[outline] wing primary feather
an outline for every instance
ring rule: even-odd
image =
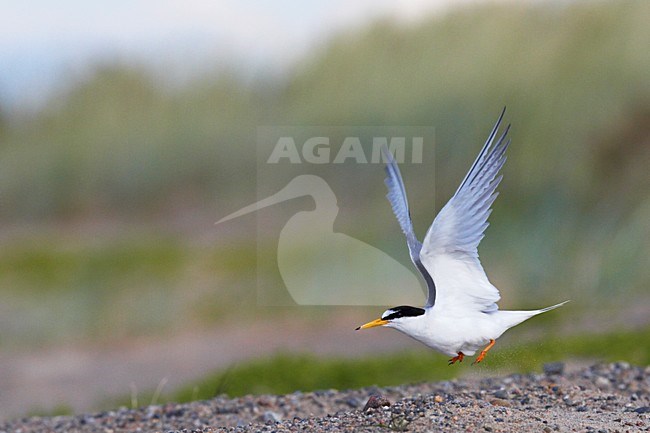
[[[468,179],[474,174],[476,166],[482,161],[482,159],[489,149],[490,148],[499,128],[506,111],[505,105],[489,136],[480,152],[478,156],[472,165],[470,169],[458,188],[457,192],[461,190],[464,186]]]
[[[395,160],[387,148],[382,147],[382,152],[387,162],[386,167],[387,176],[385,180],[388,190],[387,198],[391,204],[392,209],[409,244],[409,250],[413,246],[419,244],[413,230],[411,221],[410,214],[406,193],[400,171]]]
[[[382,153],[386,162],[385,168],[387,176],[385,182],[388,189],[387,197],[391,205],[393,211],[407,240],[410,258],[422,276],[427,286],[428,291],[427,300],[427,305],[435,303],[435,285],[431,276],[422,263],[420,257],[420,253],[422,245],[417,239],[413,229],[407,197],[404,185],[398,165],[386,146],[382,146]]]
[[[510,128],[508,124],[504,132],[498,140],[496,145],[491,149],[489,154],[485,156],[479,167],[475,171],[471,179],[468,179],[468,185],[471,187],[475,183],[479,183],[485,176],[493,176],[495,171],[491,170],[490,166],[501,157],[506,150],[510,143],[510,140],[503,142]],[[465,187],[459,189],[456,193],[457,194]]]

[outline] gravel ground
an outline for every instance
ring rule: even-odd
[[[218,398],[207,401],[146,407],[135,410],[123,409],[86,415],[21,419],[0,424],[0,432],[182,432],[255,432],[259,431],[298,432],[363,432],[367,431],[456,432],[588,432],[601,433],[650,431],[650,367],[637,367],[624,363],[596,365],[565,374],[562,363],[545,365],[545,374],[515,375],[495,378],[459,380],[386,388],[368,388],[340,392],[333,390],[308,393],[298,392],[282,396],[248,396],[234,399]]]

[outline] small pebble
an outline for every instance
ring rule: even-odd
[[[376,395],[371,395],[369,399],[363,409],[364,412],[370,409],[376,409],[382,407],[387,407],[392,405],[389,400],[380,394],[374,394]]]
[[[595,381],[596,386],[601,389],[606,389],[610,387],[610,381],[606,378],[602,377],[598,377]]]
[[[543,370],[546,375],[561,375],[564,373],[565,365],[563,362],[552,362],[550,363],[545,363],[543,366]]]
[[[490,402],[493,406],[510,407],[511,405],[509,401],[503,399],[495,398],[496,399],[492,399]]]
[[[262,420],[266,423],[278,423],[282,421],[282,417],[278,414],[276,412],[270,411],[265,411],[262,417]]]

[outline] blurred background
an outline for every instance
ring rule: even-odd
[[[490,371],[539,370],[542,362],[563,359],[579,362],[617,359],[650,363],[650,25],[650,3],[643,1],[362,1],[358,2],[150,1],[99,3],[42,1],[0,5],[0,418],[70,412],[240,393],[389,384]],[[278,238],[258,233],[255,215],[216,227],[213,222],[256,200],[257,127],[263,125],[426,125],[436,127],[435,165],[404,168],[416,232],[422,237],[436,212],[454,191],[505,104],[513,142],[488,232],[479,250],[491,281],[501,289],[504,308],[540,307],[571,298],[571,304],[509,332],[484,369],[448,369],[445,360],[392,331],[353,333],[353,328],[377,316],[382,308],[322,307],[266,307],[255,304],[258,250],[275,250]],[[376,189],[371,197],[348,205],[334,229],[377,246],[408,266],[406,246],[385,198],[379,169]],[[307,199],[290,204],[297,210],[313,207]],[[335,177],[342,166],[328,165],[321,169]],[[394,365],[411,365],[397,375]]]

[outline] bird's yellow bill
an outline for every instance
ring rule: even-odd
[[[365,329],[384,325],[388,323],[388,321],[380,319],[375,320],[367,323],[357,328],[356,330]]]

